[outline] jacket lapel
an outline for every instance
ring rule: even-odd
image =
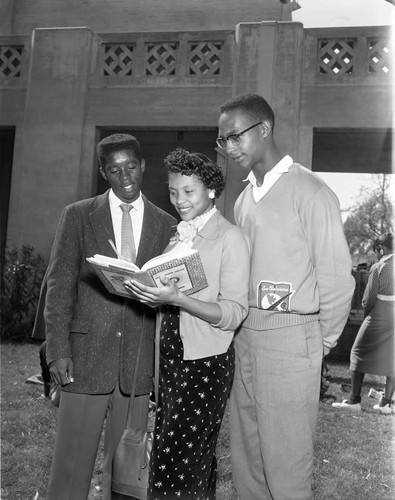
[[[163,221],[158,215],[158,211],[152,203],[148,201],[146,197],[142,194],[144,205],[144,213],[141,237],[136,261],[136,265],[140,267],[153,257],[158,255],[163,249],[163,243],[160,236],[163,234],[163,229],[161,225]]]
[[[112,257],[117,257],[109,242],[110,239],[115,242],[114,230],[113,229],[111,214],[108,197],[109,193],[109,190],[103,194],[98,196],[94,200],[94,206],[92,210],[88,215],[94,236],[100,252],[100,254]]]

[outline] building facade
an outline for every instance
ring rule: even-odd
[[[277,0],[134,0],[36,0],[4,0],[0,5],[0,147],[2,248],[31,244],[47,259],[61,210],[67,204],[102,192],[105,188],[100,179],[94,147],[101,138],[116,131],[127,131],[140,139],[147,165],[142,191],[153,201],[170,212],[163,160],[165,154],[178,146],[205,153],[220,162],[227,174],[227,187],[219,202],[220,209],[231,221],[234,201],[241,189],[244,175],[216,149],[218,108],[229,97],[248,91],[260,93],[271,103],[276,114],[276,140],[281,150],[315,171],[380,173],[392,171],[392,106],[391,39],[389,26],[352,28],[304,29],[302,24],[292,22],[290,5],[283,5]]]

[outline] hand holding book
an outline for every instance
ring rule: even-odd
[[[119,258],[117,259],[97,254],[93,257],[87,258],[88,261],[109,292],[126,297],[133,297],[133,294],[124,285],[125,281],[132,279],[137,280],[149,286],[155,287],[163,285],[161,279],[170,279],[175,282],[179,290],[188,295],[196,292],[208,286],[207,281],[199,254],[196,249],[184,249],[166,253],[152,259],[145,263],[140,270],[135,264]]]
[[[222,310],[217,301],[205,301],[181,292],[171,278],[161,278],[161,286],[153,287],[147,286],[137,280],[132,279],[124,283],[126,288],[130,290],[134,297],[142,303],[150,307],[155,307],[167,304],[181,308],[185,312],[197,317],[209,323],[216,324],[222,319]]]
[[[175,304],[186,295],[182,293],[175,282],[172,278],[161,277],[159,286],[155,287],[148,286],[137,280],[132,278],[124,283],[125,287],[129,290],[136,299],[145,304],[151,307],[156,307],[165,304]]]

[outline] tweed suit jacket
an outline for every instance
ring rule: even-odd
[[[116,256],[108,240],[115,240],[107,192],[90,199],[82,200],[68,206],[63,210],[53,244],[47,275],[47,290],[44,315],[46,324],[48,363],[60,358],[71,357],[74,365],[74,382],[64,387],[67,391],[88,394],[106,394],[112,391],[119,377],[121,390],[126,394],[131,394],[139,337],[142,332],[140,360],[135,395],[146,394],[152,390],[153,362],[153,346],[155,323],[155,311],[139,302],[109,293],[93,271],[86,259],[97,253],[112,257]],[[154,205],[143,196],[144,206],[143,226],[136,263],[140,267],[151,258],[162,253],[175,229],[176,219]]]

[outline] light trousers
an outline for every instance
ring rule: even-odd
[[[319,321],[314,321],[299,325],[272,330],[258,331],[242,328],[235,338],[236,360],[236,370],[230,401],[230,424],[233,477],[240,500],[312,500],[311,484],[313,467],[313,449],[315,430],[318,413],[323,345]]]
[[[105,395],[90,395],[70,393],[62,391],[59,408],[55,446],[47,494],[47,500],[84,500],[88,498],[90,485],[103,426],[105,421],[104,442],[104,456],[102,482],[103,492],[103,500],[111,500],[112,461],[115,450],[125,428],[130,397],[122,394],[117,385],[113,392]],[[133,412],[133,421],[135,425],[144,428],[147,424],[149,399],[149,395],[135,397]]]

